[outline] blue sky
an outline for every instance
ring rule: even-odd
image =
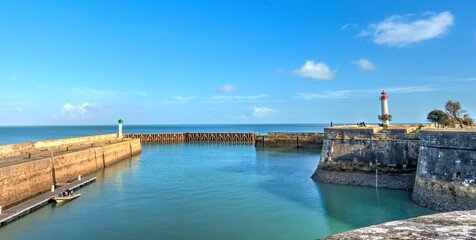
[[[203,1],[1,1],[0,6],[0,125],[44,125],[115,124],[120,117],[130,124],[243,123],[281,123],[376,122],[380,109],[379,95],[382,90],[388,91],[390,112],[395,122],[425,122],[427,112],[435,108],[441,108],[448,99],[457,100],[474,118],[476,110],[476,1],[470,1],[373,1],[270,1]]]

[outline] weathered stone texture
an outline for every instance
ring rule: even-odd
[[[261,135],[256,137],[255,144],[256,147],[269,147],[292,148],[321,148],[322,146],[324,135],[323,133],[301,133],[293,132],[289,133],[279,132],[269,132],[268,135]]]
[[[73,180],[77,179],[79,175],[84,175],[88,173],[92,172],[103,167],[102,154],[102,149],[98,147],[83,150],[60,155],[53,158],[54,162],[54,168],[56,183],[59,184],[66,183]]]
[[[329,240],[340,240],[363,239],[375,240],[392,239],[434,239],[438,240],[455,239],[476,239],[476,210],[471,211],[461,211],[444,213],[429,215],[403,220],[390,222],[354,230],[330,236],[322,239]]]
[[[124,142],[122,142],[106,145],[103,148],[104,153],[104,158],[105,166],[108,166],[125,158],[133,156],[131,154],[131,148],[128,140]]]
[[[390,135],[378,133],[379,128],[373,127],[332,127],[325,129],[325,136],[321,153],[321,159],[317,169],[313,175],[312,178],[319,182],[343,184],[367,186],[375,186],[377,177],[377,186],[387,188],[406,190],[410,191],[413,187],[419,149],[418,140],[414,140],[413,135],[410,135],[406,129],[402,130],[397,129],[398,134],[394,132],[391,136],[397,136],[401,138],[390,138]]]
[[[133,139],[131,140],[130,140],[132,155],[134,155],[138,154],[142,152],[141,147],[141,143],[140,139]]]
[[[4,208],[29,197],[36,195],[49,189],[53,184],[51,162],[51,158],[46,158],[4,167],[0,169],[0,205]]]
[[[69,145],[72,145],[84,143],[100,142],[112,139],[117,138],[117,134],[108,134],[104,135],[98,135],[82,137],[62,139],[44,141],[25,143],[5,145],[0,146],[0,158],[15,156],[27,153],[30,153],[52,149],[59,147],[65,147]]]
[[[63,184],[78,178],[78,175],[85,175],[89,173],[141,152],[141,145],[139,139],[126,139],[116,138],[109,140],[111,136],[108,136],[105,141],[100,142],[88,141],[95,138],[84,137],[81,141],[78,140],[76,144],[71,145],[71,140],[53,140],[54,144],[43,143],[42,147],[46,145],[51,146],[59,142],[67,142],[65,146],[55,146],[55,148],[32,148],[32,156],[28,158],[28,151],[22,155],[16,155],[6,151],[5,149],[17,149],[8,144],[7,147],[1,146],[5,151],[7,157],[0,157],[0,205],[4,208],[46,191],[50,190],[51,186],[55,184]],[[36,146],[32,143],[26,144],[13,144],[19,146]]]
[[[379,187],[409,191],[411,191],[413,188],[415,180],[415,173],[401,174],[381,174],[358,172],[330,171],[324,170],[318,168],[315,172],[312,177],[316,181],[324,183],[330,183],[346,185],[362,186],[375,187],[375,186]]]
[[[425,130],[421,132],[421,147],[414,190],[412,199],[417,203],[430,208],[438,210],[463,210],[476,209],[476,131],[437,131]]]

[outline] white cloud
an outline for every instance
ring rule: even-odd
[[[242,96],[226,96],[220,95],[211,97],[212,100],[251,100],[265,98],[269,96],[265,94],[258,94],[260,95]]]
[[[330,80],[335,78],[335,73],[336,75],[337,70],[331,70],[329,66],[323,62],[315,63],[311,60],[308,60],[301,68],[293,71],[290,73],[293,75],[305,78],[321,79],[326,80]]]
[[[346,24],[342,26],[341,27],[340,29],[341,31],[346,29],[347,27],[348,29],[349,24]]]
[[[231,96],[219,95],[208,98],[209,99],[204,102],[208,103],[212,103],[237,102],[252,102],[261,101],[264,99],[269,97],[268,95],[264,94],[260,94],[258,95],[239,95]]]
[[[370,71],[374,71],[376,68],[376,66],[367,59],[363,58],[359,59],[361,60],[356,61],[352,61],[352,63],[358,65],[362,70],[366,72]]]
[[[425,92],[436,91],[437,89],[427,86],[412,86],[408,87],[399,87],[389,88],[385,89],[386,92],[391,93],[410,93],[421,92]]]
[[[70,94],[75,95],[87,96],[102,97],[114,97],[120,93],[114,90],[106,89],[105,90],[90,88],[73,88],[71,89],[70,90]]]
[[[228,85],[226,84],[224,85],[218,89],[217,88],[216,92],[223,93],[227,93],[234,92],[236,91],[236,87],[234,86]]]
[[[174,96],[173,95],[172,100],[165,100],[158,102],[152,104],[180,104],[187,103],[187,102],[198,98],[198,96],[192,96],[188,97],[180,96]]]
[[[93,106],[94,105],[87,102],[84,103],[76,106],[69,103],[64,104],[62,108],[62,113],[65,114],[72,116],[79,115],[84,115],[88,113],[91,109]]]
[[[340,90],[332,91],[328,90],[317,93],[296,93],[295,98],[308,100],[321,99],[340,99],[355,98],[372,97],[379,96],[382,89],[363,89],[361,90]],[[388,93],[392,94],[393,93],[406,93],[427,92],[436,91],[440,90],[429,86],[409,86],[407,87],[401,87],[385,88],[384,90]]]
[[[110,98],[128,97],[141,96],[146,96],[148,92],[138,90],[136,91],[120,91],[109,89],[99,89],[83,87],[75,87],[66,89],[60,88],[54,88],[46,87],[46,89],[54,91],[63,93],[69,95],[73,95],[82,97],[83,99],[87,99]]]
[[[370,32],[366,30],[362,30],[357,36],[358,37],[362,37],[370,35]]]
[[[252,114],[254,117],[258,117],[258,118],[267,116],[273,112],[274,112],[274,110],[270,108],[264,107],[260,107],[254,106],[252,109]]]
[[[369,30],[363,30],[357,37],[366,36],[368,32],[373,35],[373,42],[379,44],[386,44],[390,46],[396,46],[401,47],[406,46],[412,43],[418,42],[429,39],[440,37],[447,32],[449,27],[453,25],[454,17],[449,10],[438,14],[433,12],[428,12],[418,15],[413,14],[401,15],[397,15],[390,17],[379,23],[370,25]],[[415,17],[419,17],[419,19],[415,19]]]
[[[327,90],[320,93],[298,93],[296,94],[296,98],[304,99],[308,100],[317,99],[339,99],[351,97],[352,90],[345,90],[331,91]]]
[[[180,101],[185,101],[192,100],[197,98],[197,96],[186,97],[180,96],[174,96],[173,99]]]
[[[459,81],[466,81],[467,82],[472,81],[476,81],[476,78],[465,78],[467,79],[462,79]]]

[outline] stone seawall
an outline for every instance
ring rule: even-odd
[[[394,221],[363,228],[350,231],[330,236],[322,239],[327,240],[356,239],[382,240],[383,239],[439,239],[443,240],[450,239],[476,239],[476,210],[471,211],[460,211],[428,215],[404,220]]]
[[[463,210],[476,209],[476,131],[454,130],[428,130],[421,130],[421,147],[416,178],[412,199],[419,204],[433,209],[446,211],[451,210]]]
[[[101,142],[106,141],[117,138],[117,134],[107,134],[105,135],[98,135],[82,137],[62,139],[43,141],[25,143],[5,145],[0,146],[0,158],[22,155],[22,154],[31,153],[42,151],[45,151],[56,148],[63,148],[69,146],[73,146],[79,144],[92,143],[97,142]]]
[[[269,132],[268,135],[261,135],[256,137],[255,146],[258,147],[269,147],[292,148],[321,148],[323,143],[324,133],[310,133],[288,132]]]
[[[382,129],[378,127],[332,127],[325,129],[325,134],[320,162],[312,178],[319,182],[366,186],[374,186],[411,191],[414,184],[419,148],[418,141],[418,136],[409,133],[407,129],[390,129],[385,133],[378,132]]]
[[[43,158],[36,160],[17,164],[0,168],[0,206],[4,208],[22,200],[36,195],[49,189],[53,184],[52,171],[51,158]]]
[[[52,185],[62,185],[78,178],[78,175],[85,175],[92,172],[110,165],[123,159],[141,153],[141,145],[139,139],[125,139],[114,137],[117,135],[101,135],[106,136],[102,140],[94,136],[75,139],[59,140],[45,141],[41,144],[33,143],[19,144],[0,146],[3,151],[5,157],[0,157],[0,206],[5,209],[17,203],[39,194],[50,190]],[[15,149],[20,149],[21,154],[16,154],[12,152]],[[65,142],[65,145],[58,145],[57,142]],[[31,151],[27,151],[25,146],[29,146]]]

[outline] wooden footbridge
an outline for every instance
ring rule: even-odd
[[[139,139],[143,142],[158,142],[156,143],[165,142],[240,142],[254,144],[257,134],[258,133],[159,133],[155,134],[125,134],[124,137],[127,138],[134,138]]]

